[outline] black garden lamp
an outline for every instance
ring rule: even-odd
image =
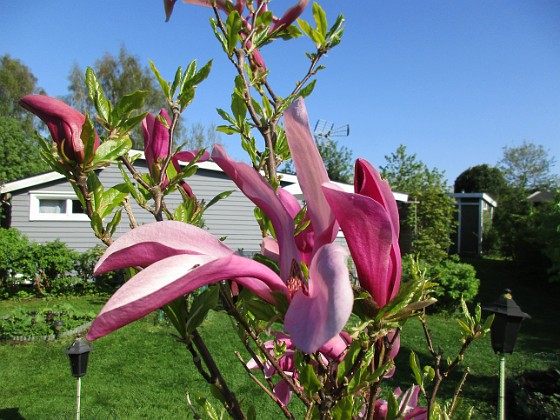
[[[94,347],[88,345],[82,338],[77,338],[65,352],[69,356],[70,360],[72,375],[77,378],[77,397],[76,414],[75,419],[80,420],[81,388],[81,377],[85,376],[87,368],[89,353]]]
[[[498,420],[505,420],[505,353],[512,353],[514,348],[517,336],[523,319],[532,318],[528,314],[523,312],[520,307],[516,304],[512,297],[511,290],[507,289],[493,304],[483,307],[483,309],[495,315],[491,328],[491,342],[493,350],[500,356],[500,362],[499,375],[500,379],[498,409]]]
[[[85,376],[87,368],[89,353],[93,348],[86,343],[82,338],[79,338],[72,343],[72,345],[64,352],[69,356],[72,374],[75,377],[79,378]]]
[[[500,354],[505,353],[512,353],[514,348],[517,336],[523,319],[532,318],[528,314],[523,312],[513,299],[511,294],[511,290],[507,289],[495,302],[490,305],[483,307],[483,309],[496,315],[491,327],[491,339],[492,347],[495,352]]]

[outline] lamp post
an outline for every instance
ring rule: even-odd
[[[503,294],[499,296],[497,300],[490,305],[483,307],[483,309],[495,315],[491,328],[491,341],[493,350],[500,356],[500,365],[499,374],[500,380],[498,410],[498,420],[505,420],[505,353],[512,353],[514,348],[515,342],[523,319],[530,318],[528,314],[523,312],[513,299],[511,294],[511,290],[506,289]]]
[[[77,402],[75,419],[80,420],[80,407],[81,385],[81,377],[86,375],[89,353],[94,348],[90,346],[81,338],[77,338],[65,352],[69,356],[72,375],[77,378]]]

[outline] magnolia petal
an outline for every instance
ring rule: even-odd
[[[290,401],[292,394],[292,390],[289,384],[283,378],[275,385],[273,389],[273,393],[284,406],[288,405]]]
[[[388,212],[391,217],[392,225],[398,239],[400,229],[399,216],[397,204],[388,182],[382,179],[379,173],[370,163],[363,159],[357,159],[355,166],[355,192],[369,197],[380,203]]]
[[[356,268],[361,286],[367,290],[378,305],[382,307],[388,302],[390,290],[393,290],[392,277],[390,271],[391,252],[393,237],[393,231],[388,213],[379,203],[366,196],[344,192],[325,185],[323,191],[340,225],[345,237]]]
[[[84,115],[60,100],[44,95],[28,95],[19,99],[19,104],[24,108],[36,115],[46,124],[54,141],[60,150],[64,146],[64,154],[69,158],[79,163],[84,163],[85,155],[84,145],[81,137],[82,127],[86,119]],[[94,152],[99,146],[99,139],[96,133],[95,137]]]
[[[338,225],[326,201],[321,189],[322,184],[329,181],[328,175],[312,134],[310,130],[307,112],[302,98],[298,98],[284,113],[284,122],[287,139],[299,182],[307,204],[308,210],[315,234],[315,242],[317,248],[325,244],[333,242],[338,231]]]
[[[126,233],[117,239],[107,250],[98,262],[95,268],[95,273],[100,274],[110,271],[136,266],[147,266],[170,256],[180,254],[192,254],[211,255],[216,258],[232,254],[234,251],[209,233],[195,226],[176,221],[162,221],[141,226]]]
[[[238,282],[269,302],[274,300],[270,291],[286,291],[285,285],[274,272],[258,262],[235,255],[231,255],[217,259],[206,255],[175,255],[157,262],[144,269],[123,285],[109,300],[95,319],[88,334],[88,340],[93,340],[101,337],[144,316],[176,299],[201,287],[227,279],[234,278]]]
[[[351,314],[353,303],[353,294],[349,279],[349,273],[347,267],[348,252],[338,244],[326,244],[316,252],[309,269],[309,275],[308,296],[301,289],[295,293],[285,317],[285,331],[290,334],[292,341],[296,347],[307,353],[314,353],[342,331]]]
[[[269,34],[275,31],[283,29],[290,25],[302,14],[310,0],[299,0],[296,4],[288,9],[284,14],[275,24],[270,30]]]
[[[277,237],[280,251],[280,277],[286,281],[289,277],[290,269],[293,260],[299,261],[299,255],[293,239],[294,235],[293,219],[289,214],[274,190],[262,176],[247,164],[240,162],[236,162],[229,157],[221,145],[218,144],[213,147],[212,158],[217,165],[227,174],[246,196],[270,218]]]

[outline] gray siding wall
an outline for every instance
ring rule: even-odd
[[[225,243],[235,250],[242,249],[248,253],[260,250],[260,230],[253,216],[254,205],[240,192],[232,181],[224,173],[200,168],[197,173],[187,180],[197,197],[208,202],[219,193],[229,190],[235,190],[230,196],[211,207],[204,213],[205,229],[217,237],[226,237]],[[40,191],[73,192],[69,183],[64,179],[13,192],[12,203],[12,226],[20,230],[32,240],[42,243],[59,239],[82,253],[101,242],[93,235],[88,221],[42,221],[30,220],[30,191],[36,192]],[[117,166],[111,166],[99,172],[99,177],[106,189],[123,181]],[[137,222],[141,224],[154,222],[153,216],[132,203]],[[166,197],[167,206],[172,210],[182,201],[178,192]],[[115,237],[129,230],[128,220],[124,211],[122,221],[117,231]],[[146,171],[145,162],[137,161],[137,166],[142,173]]]

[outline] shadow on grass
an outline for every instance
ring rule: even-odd
[[[15,407],[16,408],[0,408],[0,420],[21,420],[26,419],[19,413],[19,408]]]

